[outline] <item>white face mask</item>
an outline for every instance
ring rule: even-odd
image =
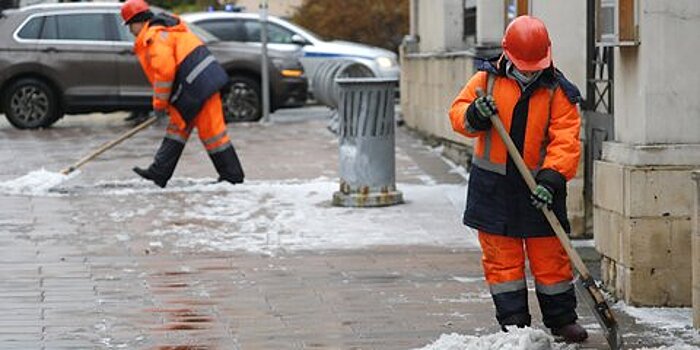
[[[530,72],[526,73],[522,72],[515,67],[509,60],[506,67],[508,73],[515,79],[519,81],[522,85],[527,85],[536,80],[540,76],[542,72],[541,70],[534,72]]]

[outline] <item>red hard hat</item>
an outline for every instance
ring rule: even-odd
[[[128,0],[121,6],[121,16],[125,23],[125,24],[129,24],[130,20],[131,20],[138,14],[149,10],[149,5],[143,0]]]
[[[507,28],[502,42],[502,46],[508,58],[512,61],[516,68],[522,71],[532,71],[541,70],[549,67],[552,61],[551,56],[551,42],[545,24],[540,20],[534,17],[528,16],[519,16],[511,22]]]

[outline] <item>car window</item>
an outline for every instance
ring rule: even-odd
[[[268,22],[268,43],[275,43],[288,44],[292,43],[292,37],[294,33],[278,25]],[[245,22],[245,26],[247,31],[248,41],[253,42],[261,42],[261,26],[259,21],[255,20],[249,20]]]
[[[219,39],[208,31],[195,24],[187,24],[187,26],[190,30],[193,33],[201,40],[206,44],[214,43],[215,42],[219,41]]]
[[[128,26],[120,24],[122,23],[121,16],[117,14],[112,15],[116,21],[118,30],[119,40],[122,41],[130,42],[134,42],[135,38],[131,32],[130,31]]]
[[[62,40],[78,40],[101,41],[107,41],[109,40],[106,29],[107,16],[103,14],[66,14],[66,15],[57,15],[58,29],[58,38]]]
[[[35,17],[25,24],[25,26],[18,32],[17,37],[24,39],[39,39],[41,28],[43,23],[44,17]]]
[[[198,22],[197,25],[209,32],[221,40],[226,41],[230,41],[247,42],[247,29],[240,20],[210,20],[208,21]]]
[[[41,39],[47,40],[58,39],[58,35],[57,24],[56,16],[49,16],[45,19],[41,35]]]

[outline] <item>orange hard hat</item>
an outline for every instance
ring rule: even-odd
[[[144,12],[149,11],[149,5],[143,0],[128,0],[121,6],[121,16],[125,23],[125,24],[129,24],[131,20],[133,20],[135,16],[139,14]]]
[[[502,42],[502,46],[506,55],[519,71],[535,71],[544,69],[549,67],[552,61],[551,54],[551,42],[545,24],[540,20],[534,17],[524,15],[516,18],[508,25]]]

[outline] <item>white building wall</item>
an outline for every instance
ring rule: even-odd
[[[542,20],[547,26],[552,42],[552,52],[555,66],[563,72],[569,80],[576,84],[586,99],[587,51],[587,8],[586,1],[562,1],[540,0],[530,0],[530,14]]]
[[[694,68],[700,51],[700,41],[696,38],[700,30],[700,2],[696,0],[637,0],[639,46],[615,48],[614,107],[615,141],[604,143],[602,160],[595,163],[594,198],[594,226],[596,246],[603,256],[603,279],[606,285],[629,304],[649,306],[682,306],[692,304],[691,287],[692,265],[700,261],[697,252],[691,252],[693,194],[691,173],[700,167],[700,77]],[[696,300],[696,313],[700,314],[700,306]]]
[[[505,25],[505,4],[503,1],[483,0],[477,0],[477,17],[476,21],[477,31],[477,41],[478,45],[483,46],[500,45],[504,31]]]
[[[636,144],[700,143],[700,74],[697,69],[697,62],[700,55],[700,41],[697,37],[700,26],[700,1],[694,0],[640,0],[640,36],[641,44],[637,47],[622,48],[616,52],[615,83],[615,138],[618,142]]]
[[[463,15],[464,4],[463,0],[417,0],[419,13],[418,16],[418,34],[420,38],[419,49],[422,52],[435,52],[456,51],[463,50],[468,46],[463,36]]]

